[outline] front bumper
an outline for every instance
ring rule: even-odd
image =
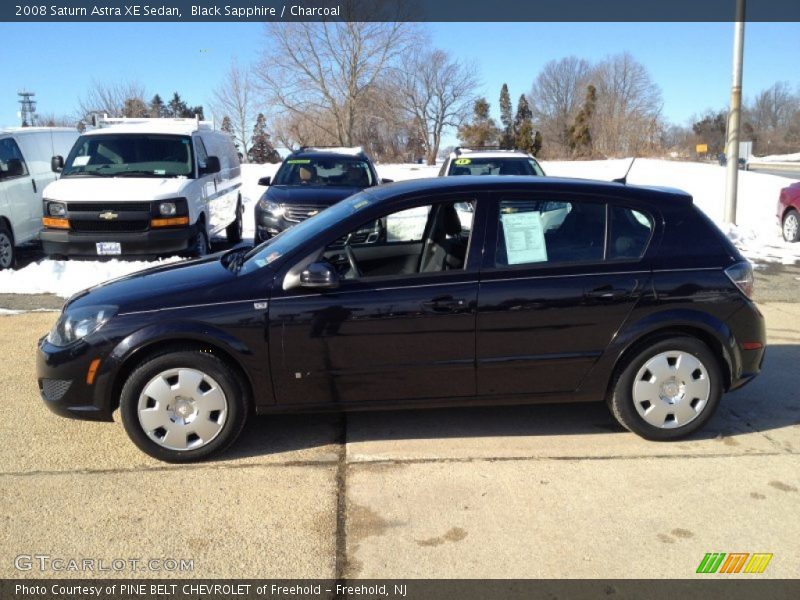
[[[78,233],[66,230],[44,229],[40,235],[44,253],[48,255],[79,256],[97,256],[96,243],[101,242],[120,242],[122,255],[150,256],[175,253],[185,251],[192,246],[196,232],[195,226],[176,228],[154,229],[141,232],[106,232]]]
[[[271,238],[292,226],[298,223],[289,221],[282,216],[277,217],[271,213],[263,210],[256,206],[255,211],[255,235],[257,243]]]
[[[82,341],[64,348],[58,347],[49,343],[45,336],[39,340],[37,354],[37,377],[40,394],[46,406],[56,414],[71,418],[104,421],[113,421],[113,409],[108,405],[106,390],[111,377],[104,369],[104,359],[106,354],[103,350]],[[87,383],[87,376],[92,361],[98,358],[101,362],[93,384]]]

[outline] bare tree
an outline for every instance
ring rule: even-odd
[[[755,129],[765,132],[788,128],[794,114],[800,107],[800,99],[795,95],[787,82],[777,82],[770,87],[760,92],[755,98],[748,111],[751,122]]]
[[[266,96],[266,100],[279,108],[283,118],[291,114],[317,118],[315,125],[337,143],[344,145],[353,145],[359,121],[365,116],[365,100],[369,91],[380,79],[388,74],[406,50],[415,32],[410,24],[402,22],[324,22],[274,22],[265,25],[270,47],[264,54],[256,73],[257,79]]]
[[[570,152],[569,128],[583,101],[587,86],[590,82],[591,74],[590,64],[586,60],[572,56],[547,62],[535,80],[528,98],[536,127],[542,131],[544,138],[544,144],[549,156],[568,156]]]
[[[662,131],[660,120],[662,101],[660,88],[653,82],[645,67],[634,59],[629,53],[625,52],[606,59],[595,68],[592,79],[597,89],[597,112],[595,118],[595,131],[593,144],[595,151],[607,156],[614,156],[649,153],[659,148]]]
[[[252,81],[251,69],[239,67],[238,61],[234,59],[229,67],[221,84],[213,91],[212,112],[216,117],[227,116],[231,119],[235,139],[246,162],[250,145],[250,133],[254,120],[254,102],[255,92]]]
[[[82,119],[94,113],[101,114],[106,114],[111,117],[130,116],[125,114],[126,102],[139,101],[143,105],[147,105],[144,86],[136,81],[121,81],[113,83],[93,81],[92,85],[84,97],[79,100],[79,108]]]
[[[475,98],[474,93],[478,83],[473,66],[464,64],[452,58],[443,50],[431,50],[416,53],[414,57],[399,76],[398,90],[401,103],[418,132],[429,165],[435,164],[444,131],[448,128],[460,126],[469,114]]]

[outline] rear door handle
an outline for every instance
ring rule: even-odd
[[[432,299],[433,300],[422,303],[422,306],[429,311],[442,313],[445,312],[455,312],[464,309],[466,306],[466,300],[462,299],[456,299],[451,296]]]
[[[586,298],[598,300],[617,300],[628,296],[632,293],[630,290],[617,288],[612,288],[609,286],[604,286],[585,293],[584,295]]]
[[[34,179],[31,180],[34,193],[37,193],[37,188],[36,183]]]

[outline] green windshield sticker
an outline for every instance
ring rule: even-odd
[[[459,158],[454,161],[454,164],[459,166],[463,165],[467,165],[471,163],[471,159],[467,158]]]
[[[359,210],[369,205],[370,203],[369,201],[365,199],[358,202],[353,205],[354,210]]]
[[[289,164],[308,164],[312,161],[309,159],[290,159],[286,161]]]

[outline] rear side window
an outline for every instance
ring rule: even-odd
[[[13,138],[8,137],[0,139],[0,179],[9,179],[28,175],[28,171],[27,166],[17,144]]]
[[[611,260],[618,259],[638,259],[644,254],[653,230],[653,222],[651,217],[640,211],[624,207],[611,205],[609,212],[610,222],[609,241],[607,258]]]
[[[497,247],[495,257],[496,266],[503,266],[545,263],[564,263],[601,261],[604,257],[606,218],[605,203],[513,199],[500,201]]]

